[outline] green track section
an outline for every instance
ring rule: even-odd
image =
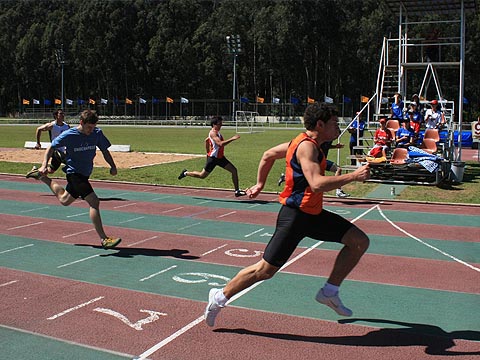
[[[34,334],[3,327],[0,324],[0,346],[2,359],[14,359],[49,360],[53,359],[60,360],[90,360],[94,359],[99,360],[109,360],[130,359],[133,357],[126,355],[124,356],[106,352],[107,351],[98,350],[68,342],[46,337],[39,334]]]
[[[106,286],[121,288],[204,302],[210,287],[221,287],[239,271],[239,267],[213,264],[175,258],[168,256],[151,256],[133,251],[133,249],[107,251],[94,248],[20,238],[2,238],[1,243],[0,266],[8,268]],[[480,300],[480,295],[445,291],[439,291],[353,281],[346,280],[342,286],[342,296],[346,305],[352,307],[357,317],[379,322],[388,319],[394,323],[379,325],[383,327],[397,327],[399,321],[441,328],[444,332],[479,330],[480,314],[477,310]],[[330,309],[316,303],[313,298],[317,290],[325,282],[325,278],[287,273],[279,273],[273,279],[263,283],[245,296],[238,300],[233,304],[247,308],[327,320],[338,320],[338,316]],[[20,246],[23,242],[24,247],[16,251],[4,252],[5,247]]]
[[[280,206],[278,203],[258,202],[239,200],[218,199],[198,196],[194,193],[188,196],[142,192],[101,189],[95,189],[100,198],[120,198],[130,201],[142,201],[156,203],[163,203],[183,205],[195,205],[209,208],[219,208],[239,210],[253,210],[261,212],[277,212]],[[390,220],[394,222],[406,222],[426,225],[430,224],[441,225],[461,226],[478,228],[478,216],[420,212],[395,211],[382,209],[384,215]],[[18,183],[6,181],[1,181],[0,186],[1,188],[18,191],[48,192],[46,186],[37,182],[27,183]],[[349,207],[330,207],[326,206],[326,208],[350,219],[354,218],[362,214],[366,209],[362,209]],[[378,211],[372,211],[362,218],[369,220],[385,220]],[[256,204],[260,205],[252,208]]]

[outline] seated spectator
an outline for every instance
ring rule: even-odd
[[[414,133],[413,144],[417,144],[419,136],[421,124],[422,124],[423,118],[421,114],[417,111],[417,107],[415,103],[411,103],[413,104],[410,104],[409,109],[407,113],[407,117],[409,118],[405,119],[409,122],[410,126]]]
[[[362,155],[363,151],[360,149],[354,149],[355,146],[357,146],[357,128],[359,137],[358,141],[358,145],[361,146],[363,145],[363,140],[360,139],[364,136],[364,131],[366,127],[366,123],[361,113],[357,112],[357,119],[352,122],[347,131],[351,134],[349,145],[350,151],[350,155]],[[351,165],[356,165],[356,159],[351,158]]]
[[[431,108],[426,110],[425,117],[425,124],[426,129],[441,129],[445,124],[445,118],[443,113],[438,107],[438,100],[434,100],[430,102]]]
[[[402,99],[401,94],[397,92],[394,95],[393,101],[391,105],[391,114],[390,119],[395,119],[399,121],[400,122],[404,121],[403,111],[404,107],[404,103]]]
[[[384,158],[386,162],[387,153],[390,149],[392,138],[390,131],[386,127],[386,120],[387,119],[383,118],[379,120],[380,126],[375,132],[374,137],[374,147],[369,151],[368,156],[375,158]]]
[[[410,122],[403,122],[402,121],[401,126],[397,131],[396,136],[396,147],[404,148],[408,148],[408,146],[413,145],[413,141],[414,133],[410,126]]]
[[[411,103],[414,103],[416,106],[416,111],[422,116],[422,120],[423,119],[425,111],[424,107],[422,103],[420,103],[420,99],[418,94],[414,94],[411,99]]]

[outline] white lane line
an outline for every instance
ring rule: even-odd
[[[127,220],[126,220],[118,223],[121,224],[122,224],[135,221],[140,220],[144,218],[144,216],[140,216],[142,217],[139,217]]]
[[[168,213],[183,209],[185,207],[181,206],[183,207],[178,207],[176,208],[163,211],[160,213]]]
[[[144,352],[139,357],[134,359],[142,360],[147,359],[147,357],[151,355],[192,328],[200,323],[204,321],[204,315],[202,315],[163,340]],[[285,264],[279,271],[280,271],[299,259],[323,243],[323,241],[320,241],[310,247]],[[261,281],[244,290],[235,296],[234,296],[227,302],[229,303],[240,296],[245,294],[263,282]],[[369,209],[351,221],[353,223],[367,214],[371,211],[376,208],[376,204],[375,206]]]
[[[468,267],[473,270],[480,272],[480,269],[443,251],[427,243],[413,235],[408,232],[397,225],[392,221],[388,218],[386,216],[381,209],[379,205],[377,205],[379,213],[380,213],[383,218],[395,228],[414,240],[447,257],[463,265]]]
[[[77,260],[72,262],[57,266],[57,268],[61,268],[76,264],[93,258],[101,256],[99,255],[101,254],[98,254],[91,256]]]
[[[65,217],[67,218],[71,218],[85,215],[89,215],[89,212],[84,212],[82,213],[75,214],[73,215],[69,215]]]
[[[200,255],[203,256],[204,256],[214,252],[222,248],[227,246],[229,244],[226,244],[222,245],[216,248],[206,252]]]
[[[19,247],[6,250],[0,252],[0,254],[8,253],[9,252],[18,250],[29,247],[34,246],[34,244],[30,244],[22,246]]]
[[[205,200],[203,201],[199,202],[195,205],[200,205],[211,202],[213,200]]]
[[[237,211],[231,211],[231,212],[221,215],[217,216],[217,218],[222,218],[227,216],[232,215],[237,213]]]
[[[133,203],[131,203],[117,206],[113,207],[114,209],[123,208],[135,205],[138,203],[135,202]]]
[[[246,238],[251,236],[264,230],[264,228],[262,228],[260,229],[255,231],[244,236]]]
[[[139,280],[139,281],[143,282],[144,281],[152,278],[163,273],[164,273],[177,267],[177,265],[172,265],[174,266],[170,266],[170,267],[153,274],[150,275],[146,277]]]
[[[79,309],[95,302],[100,300],[104,298],[104,296],[101,296],[90,300],[86,302],[73,307],[63,311],[59,313],[48,318],[46,319],[49,320],[54,320],[62,316],[71,312]]]
[[[39,225],[45,223],[43,222],[38,222],[34,223],[18,226],[10,228],[5,229],[7,230],[15,230],[17,229],[29,227]]]
[[[25,213],[41,210],[47,209],[50,207],[46,206],[44,207],[34,208],[32,209],[20,211],[20,213]]]
[[[251,205],[246,208],[251,208],[249,209],[260,206],[261,204],[256,203],[256,204]]]
[[[142,240],[139,241],[135,243],[133,243],[129,245],[126,246],[128,247],[132,247],[148,241],[151,240],[158,238],[158,236],[152,236],[152,237]]]
[[[201,224],[201,222],[197,222],[199,223],[196,223],[189,225],[186,226],[178,229],[179,230],[183,230],[196,226]]]
[[[157,200],[161,200],[166,199],[171,197],[171,195],[167,195],[169,196],[162,196],[155,198],[150,199],[153,201]]]
[[[18,282],[18,280],[14,280],[9,282],[1,284],[0,283],[0,287],[7,286]]]
[[[93,229],[86,230],[79,232],[66,235],[62,236],[62,238],[66,238],[75,236],[86,233],[94,231],[95,229],[91,228]]]

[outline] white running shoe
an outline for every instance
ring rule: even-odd
[[[212,288],[209,292],[209,301],[205,311],[205,320],[208,326],[213,327],[215,324],[215,320],[218,314],[224,306],[222,306],[216,303],[215,298],[215,294],[219,291],[221,291],[221,289]]]
[[[346,193],[341,189],[337,189],[336,192],[336,196],[340,198],[346,198],[350,196],[350,194]]]
[[[317,302],[328,306],[333,309],[336,313],[342,316],[346,316],[348,317],[352,315],[353,314],[352,310],[349,309],[344,306],[338,295],[338,293],[330,297],[325,296],[323,292],[323,288],[318,291],[318,292],[315,298]]]

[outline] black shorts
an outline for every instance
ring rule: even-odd
[[[66,157],[65,153],[57,150],[54,150],[51,160],[50,166],[53,171],[55,171],[59,168],[62,163],[66,164]]]
[[[282,206],[277,218],[276,229],[265,250],[263,259],[273,266],[280,267],[286,263],[300,242],[305,236],[317,240],[340,243],[346,232],[354,225],[346,219],[336,214],[323,209],[321,213],[317,215],[306,214],[298,209],[286,206]]]
[[[90,183],[89,182],[89,178],[83,175],[76,173],[66,175],[67,181],[66,191],[73,197],[76,199],[80,197],[83,199],[94,191]]]
[[[229,164],[231,164],[229,160],[225,157],[220,158],[212,157],[207,157],[206,163],[204,168],[207,172],[211,173],[217,165],[218,166],[224,168]]]

